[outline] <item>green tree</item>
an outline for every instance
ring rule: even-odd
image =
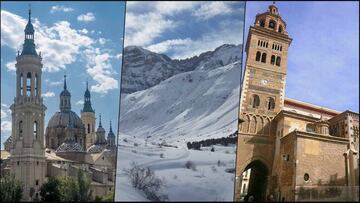
[[[45,183],[41,186],[40,191],[41,201],[48,202],[57,202],[61,200],[61,195],[59,189],[60,185],[60,181],[58,177],[51,177],[47,180],[49,181]]]
[[[74,179],[76,178],[65,176],[63,176],[59,178],[60,184],[59,190],[61,195],[61,201],[67,202],[74,201],[79,201],[79,188],[76,180]]]
[[[90,189],[91,180],[90,179],[88,175],[81,170],[78,171],[77,181],[79,189],[79,200],[83,202],[89,201],[91,200],[92,192]]]
[[[5,175],[1,176],[0,181],[0,202],[19,202],[21,199],[23,190],[21,181],[17,179],[16,178],[13,174],[9,175]]]
[[[114,192],[110,192],[104,197],[104,201],[107,202],[113,202],[114,200]]]

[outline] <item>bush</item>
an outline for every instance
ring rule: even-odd
[[[2,175],[0,179],[0,202],[20,202],[22,195],[23,189],[22,182],[19,180],[13,175]]]
[[[136,188],[144,192],[148,199],[152,201],[163,201],[167,199],[167,196],[160,194],[159,193],[159,192],[161,188],[164,184],[162,180],[161,179],[156,177],[154,171],[153,171],[149,168],[141,168],[140,166],[133,162],[131,168],[129,169],[124,169],[125,174],[127,175],[131,182],[134,188]]]
[[[195,162],[193,162],[189,160],[189,162],[188,160],[185,164],[185,168],[190,169],[194,171],[196,171],[196,165],[193,163]]]
[[[164,154],[162,152],[160,155],[160,158],[164,158]]]
[[[211,149],[211,152],[215,152],[215,148],[213,146]]]

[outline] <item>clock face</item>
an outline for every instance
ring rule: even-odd
[[[263,85],[267,85],[268,81],[266,79],[262,79],[264,80],[261,80],[261,84]]]

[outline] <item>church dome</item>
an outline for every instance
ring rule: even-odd
[[[48,128],[53,128],[64,127],[64,128],[70,125],[71,126],[75,128],[84,128],[84,125],[82,121],[78,115],[75,112],[71,111],[63,111],[61,112],[56,112],[51,118],[48,123]]]
[[[75,142],[65,142],[63,143],[57,148],[56,152],[82,152],[84,151],[82,146],[79,144]]]

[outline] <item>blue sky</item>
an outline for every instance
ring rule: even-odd
[[[287,30],[289,34],[293,39],[289,49],[288,66],[285,94],[287,97],[341,111],[349,110],[359,112],[359,2],[282,2],[278,1],[276,4],[282,17],[287,22]],[[247,2],[246,7],[245,36],[247,38],[249,26],[254,24],[256,14],[265,12],[272,2]]]
[[[86,88],[86,79],[89,79],[89,86],[92,98],[92,104],[98,116],[101,112],[103,125],[108,132],[109,123],[112,119],[114,132],[117,133],[117,126],[119,102],[119,93],[121,66],[121,57],[123,38],[124,11],[125,7],[124,2],[31,2],[32,14],[32,21],[35,28],[35,41],[38,52],[42,52],[43,61],[42,90],[44,102],[47,107],[45,119],[46,124],[53,114],[59,110],[59,95],[63,88],[63,77],[65,70],[67,75],[67,86],[72,96],[72,110],[80,116],[84,92]],[[9,109],[15,95],[15,69],[14,62],[17,51],[22,49],[25,25],[28,17],[28,2],[1,2],[1,137],[2,143],[10,135],[11,119],[11,113]]]
[[[187,58],[216,48],[226,43],[231,44],[238,44],[242,43],[243,35],[244,11],[244,2],[127,2],[126,10],[125,46],[130,45],[134,45],[141,46],[155,52],[166,54],[172,58]]]

